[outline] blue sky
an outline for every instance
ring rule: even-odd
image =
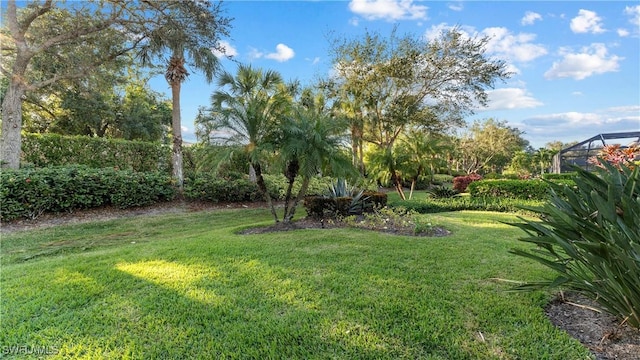
[[[226,39],[224,45],[237,61],[280,72],[285,79],[299,79],[303,84],[328,75],[332,66],[328,55],[329,37],[348,38],[358,37],[368,30],[388,35],[395,25],[400,33],[409,33],[429,37],[446,27],[458,26],[470,35],[486,35],[492,38],[487,48],[489,56],[506,61],[515,76],[489,91],[490,101],[488,107],[476,110],[476,114],[467,118],[468,122],[490,118],[503,120],[525,132],[524,136],[535,149],[555,140],[566,142],[583,140],[601,133],[625,131],[640,131],[640,4],[636,1],[557,1],[549,2],[527,1],[425,1],[403,0],[355,0],[351,1],[229,1],[225,3],[227,15],[234,18],[230,37]],[[184,137],[186,141],[195,141],[193,121],[199,106],[207,106],[216,84],[208,84],[195,72],[183,86],[182,99]],[[154,89],[169,95],[169,89],[161,76],[151,82]],[[225,69],[235,73],[236,64],[227,60],[221,60]]]

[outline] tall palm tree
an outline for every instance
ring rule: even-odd
[[[235,76],[227,72],[222,73],[216,84],[221,88],[211,95],[211,118],[212,124],[209,128],[222,135],[221,140],[228,144],[242,145],[244,152],[248,155],[250,166],[255,173],[258,187],[262,193],[277,223],[279,220],[267,189],[262,173],[262,165],[265,158],[265,153],[274,152],[278,119],[282,116],[288,107],[289,99],[287,92],[282,90],[283,80],[279,73],[272,71],[265,71],[240,64]]]
[[[231,19],[223,16],[221,3],[213,3],[206,1],[166,1],[162,2],[143,2],[150,6],[150,11],[161,15],[155,20],[149,20],[153,27],[148,32],[149,41],[140,48],[139,56],[144,63],[150,63],[152,58],[159,57],[167,62],[165,74],[165,78],[171,88],[172,98],[172,133],[173,137],[172,156],[172,172],[180,193],[182,193],[184,179],[183,172],[181,113],[180,101],[181,85],[188,78],[187,64],[201,71],[208,82],[212,82],[215,74],[219,70],[220,62],[213,50],[224,52],[220,44],[221,37],[228,35]],[[170,55],[168,59],[164,58],[167,51]]]

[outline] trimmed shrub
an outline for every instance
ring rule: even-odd
[[[470,183],[477,181],[482,179],[482,176],[478,174],[471,174],[463,176],[458,176],[453,179],[453,189],[457,190],[460,194],[461,193],[465,192]]]
[[[503,198],[526,199],[542,200],[548,198],[549,182],[533,179],[535,180],[487,180],[477,181],[469,184],[468,190],[472,197],[492,197]],[[560,185],[574,186],[575,182],[568,180],[557,180],[553,182]]]
[[[158,171],[170,174],[170,150],[168,146],[157,143],[116,139],[97,138],[85,136],[67,136],[46,133],[44,134],[22,134],[22,163],[40,167],[83,165],[94,168],[116,168],[143,172]]]
[[[36,218],[45,212],[60,212],[111,205],[123,208],[147,205],[157,202],[171,200],[175,195],[175,190],[170,177],[159,172],[136,172],[111,168],[95,169],[84,166],[71,166],[67,167],[30,168],[15,170],[4,169],[0,175],[0,215],[3,220],[11,220],[19,218]]]
[[[603,161],[603,169],[596,169],[594,174],[578,168],[575,189],[554,185],[549,202],[538,210],[542,222],[526,221],[515,225],[524,230],[528,236],[519,240],[536,245],[535,249],[524,250],[514,249],[512,253],[534,260],[555,271],[557,275],[555,279],[526,284],[517,288],[523,290],[563,286],[579,292],[595,300],[603,310],[615,315],[633,327],[640,328],[640,167],[633,170],[622,164],[611,165]]]
[[[566,173],[545,173],[541,175],[542,179],[549,180],[572,180],[577,176],[577,172],[570,172]]]
[[[251,182],[246,176],[238,179],[226,179],[211,173],[198,173],[189,179],[185,180],[184,191],[184,195],[186,199],[214,202],[240,202],[261,200],[262,198],[256,184]]]
[[[530,207],[538,207],[543,205],[543,201],[537,200],[530,200],[503,198],[475,198],[468,196],[460,196],[462,197],[443,198],[439,199],[435,198],[429,198],[419,201],[394,201],[388,205],[392,207],[403,207],[423,214],[444,212],[470,210],[481,211],[488,211],[518,213],[525,215],[535,215],[535,213],[529,210]]]

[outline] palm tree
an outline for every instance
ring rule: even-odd
[[[255,172],[257,184],[277,223],[279,220],[267,189],[262,173],[262,164],[265,158],[265,154],[274,151],[277,125],[278,118],[283,115],[289,105],[289,98],[282,88],[283,80],[279,73],[272,71],[265,71],[245,65],[239,65],[236,75],[225,72],[219,77],[217,84],[221,89],[213,93],[211,97],[212,108],[210,117],[212,124],[209,128],[221,135],[219,140],[230,145],[241,145],[244,152],[248,155],[250,168]]]
[[[222,16],[221,3],[214,3],[198,1],[172,1],[170,2],[145,2],[155,12],[162,15],[156,22],[149,20],[155,27],[149,31],[149,41],[140,48],[139,56],[145,64],[150,62],[153,57],[164,58],[164,54],[170,52],[170,58],[164,59],[167,63],[165,78],[171,88],[172,96],[172,133],[173,137],[172,158],[172,172],[180,193],[182,193],[184,179],[183,172],[181,114],[180,101],[181,86],[189,74],[186,68],[187,62],[191,66],[203,72],[207,81],[212,83],[215,73],[219,70],[220,62],[212,50],[224,51],[220,44],[221,37],[227,35],[231,19]]]
[[[283,138],[280,148],[280,156],[285,159],[290,166],[286,169],[288,174],[293,179],[298,175],[302,175],[302,182],[299,192],[289,208],[289,199],[285,199],[285,210],[283,218],[283,222],[290,222],[293,218],[298,203],[305,195],[312,177],[320,173],[323,169],[331,171],[332,174],[340,176],[352,176],[358,173],[344,148],[347,123],[328,116],[326,111],[321,108],[298,106],[283,125]],[[291,182],[287,193],[290,195]]]
[[[417,131],[410,131],[406,136],[401,139],[401,143],[399,147],[399,152],[404,155],[405,162],[401,166],[405,173],[411,176],[411,186],[409,196],[411,200],[417,181],[426,175],[433,175],[437,167],[446,164],[446,160],[440,157],[440,154],[444,153],[449,147],[442,138],[439,138],[428,133]]]

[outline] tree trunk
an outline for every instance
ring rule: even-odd
[[[401,181],[396,172],[395,169],[390,169],[391,177],[391,179],[397,192],[401,196],[402,200],[406,200],[406,197],[403,191],[402,185]]]
[[[310,177],[304,175],[302,184],[297,196],[292,205],[290,210],[288,214],[286,213],[285,212],[284,222],[289,222],[293,219],[295,212],[297,206],[299,202],[305,195],[307,190],[310,183]]]
[[[255,170],[256,174],[258,189],[262,192],[265,199],[269,207],[274,218],[276,223],[280,222],[279,221],[275,208],[272,202],[267,187],[266,189],[266,184],[262,175],[261,168],[260,164],[254,163],[252,165]]]
[[[410,191],[409,198],[410,201],[412,198],[412,197],[414,190],[416,182],[416,178],[414,178],[415,179],[412,179]]]
[[[289,211],[289,206],[291,201],[292,191],[294,184],[299,168],[299,164],[297,159],[292,159],[294,160],[289,161],[286,167],[285,172],[285,176],[288,181],[288,185],[286,190],[284,206],[284,216],[286,217]]]
[[[22,99],[25,93],[25,89],[19,80],[14,77],[11,81],[5,95],[2,105],[2,132],[0,140],[0,163],[3,168],[18,169],[20,165],[21,149],[22,113]]]
[[[177,186],[179,197],[182,197],[183,193],[183,186],[184,182],[183,171],[182,138],[181,121],[180,96],[181,86],[181,81],[174,81],[170,83],[172,92],[172,128],[173,136],[172,159],[172,174]]]

